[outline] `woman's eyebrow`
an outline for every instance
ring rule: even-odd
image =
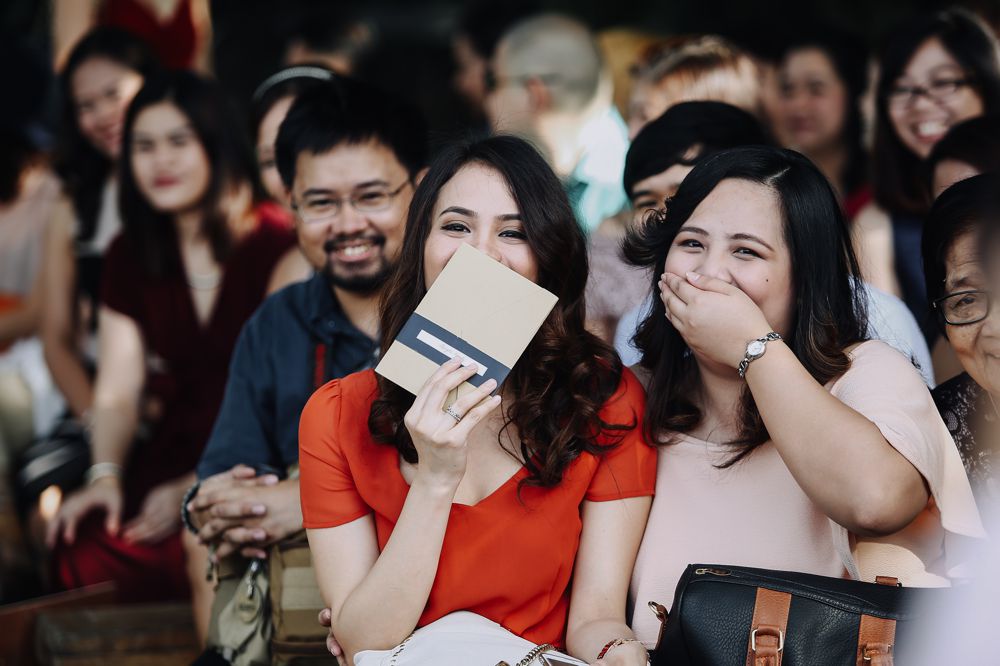
[[[705,236],[710,236],[709,232],[705,229],[693,226],[689,226],[685,225],[677,232],[690,232]]]
[[[762,245],[773,252],[774,250],[772,246],[762,239],[754,235],[745,233],[737,233],[729,236],[730,240],[746,240],[758,243]]]
[[[449,213],[456,213],[464,216],[478,218],[478,214],[472,210],[468,209],[458,206],[450,206],[442,211],[439,215],[439,217]]]

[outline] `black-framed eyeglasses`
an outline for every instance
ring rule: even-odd
[[[398,187],[391,191],[388,187],[372,186],[351,194],[348,198],[339,198],[323,195],[317,195],[306,199],[299,203],[293,203],[293,208],[304,223],[309,224],[324,222],[337,216],[342,212],[345,200],[359,213],[374,213],[383,211],[389,208],[393,199],[411,182],[408,178]]]
[[[932,305],[946,324],[956,326],[972,324],[982,321],[989,315],[991,292],[983,290],[963,290],[946,295],[933,301]]]
[[[910,86],[902,85],[894,85],[887,94],[888,103],[892,106],[899,108],[907,108],[916,102],[917,98],[923,96],[935,102],[944,102],[953,96],[962,88],[973,84],[972,78],[942,78],[930,82],[927,86],[915,85]]]

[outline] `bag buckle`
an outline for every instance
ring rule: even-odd
[[[784,645],[784,632],[779,629],[772,629],[768,627],[761,628],[756,628],[751,631],[751,649],[753,652],[757,652],[756,641],[756,636],[758,632],[760,632],[765,635],[769,635],[774,636],[774,632],[777,632],[778,643],[777,651],[782,653]]]
[[[873,656],[881,654],[884,655],[889,655],[893,654],[894,644],[882,644],[876,643],[874,644],[865,644],[862,650],[862,656],[864,661],[872,661]]]

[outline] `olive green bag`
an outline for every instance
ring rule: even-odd
[[[267,666],[271,663],[270,652],[270,641],[273,628],[270,619],[269,581],[266,560],[249,559],[238,556],[232,556],[222,560],[214,569],[217,581],[207,640],[209,647],[219,652],[227,661],[235,666]]]
[[[326,648],[327,629],[319,624],[318,615],[324,604],[318,588],[308,543],[303,530],[271,547],[268,560],[250,559],[234,556],[224,559],[217,568],[217,585],[207,643],[235,666],[290,666],[298,664],[338,664]]]

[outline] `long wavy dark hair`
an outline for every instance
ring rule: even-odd
[[[250,194],[250,205],[258,203],[264,198],[257,178],[255,161],[241,124],[228,99],[218,84],[188,71],[176,71],[149,78],[134,99],[126,116],[120,165],[120,205],[124,233],[134,243],[153,275],[160,275],[179,267],[170,265],[171,247],[177,243],[171,215],[154,209],[139,189],[135,180],[131,158],[135,120],[141,112],[151,106],[164,102],[174,104],[189,121],[209,160],[210,182],[200,205],[202,216],[202,231],[210,242],[214,259],[221,263],[226,259],[233,243],[232,222],[237,213],[227,195],[242,187]]]
[[[751,146],[722,151],[701,162],[690,172],[664,210],[652,212],[643,223],[629,231],[623,246],[624,255],[632,264],[652,268],[652,310],[640,325],[634,340],[643,357],[639,364],[651,374],[644,427],[649,441],[665,444],[675,443],[675,434],[687,432],[698,426],[704,416],[696,403],[701,384],[698,365],[682,337],[665,316],[665,307],[658,295],[657,279],[664,269],[666,257],[680,229],[703,200],[725,179],[739,179],[766,186],[776,193],[782,212],[782,232],[791,256],[794,311],[785,342],[809,373],[822,385],[844,374],[851,364],[845,349],[867,338],[867,311],[859,289],[861,275],[838,199],[827,180],[809,160],[795,151],[765,146]],[[749,389],[744,388],[739,407],[739,435],[730,443],[735,453],[723,466],[727,467],[741,460],[770,438]]]
[[[79,224],[78,239],[89,240],[95,233],[105,184],[112,171],[112,161],[93,146],[80,132],[72,87],[74,75],[83,64],[95,58],[108,59],[147,78],[161,70],[158,62],[142,40],[121,29],[109,27],[97,27],[82,38],[72,50],[59,77],[61,115],[54,160],[55,169],[63,181],[64,187],[73,204]]]
[[[614,350],[586,330],[584,293],[588,272],[586,240],[573,215],[562,185],[538,152],[525,141],[509,136],[498,136],[449,147],[438,156],[416,190],[409,213],[404,241],[397,269],[384,291],[381,312],[381,348],[386,351],[426,293],[423,256],[439,191],[465,166],[477,163],[498,172],[506,182],[521,214],[524,232],[538,263],[538,284],[558,296],[558,301],[503,385],[503,430],[513,425],[519,446],[511,455],[523,460],[530,473],[524,484],[546,487],[558,485],[568,464],[583,452],[599,453],[616,444],[622,434],[636,424],[609,424],[600,419],[599,410],[617,392],[623,369]],[[378,377],[379,394],[370,409],[369,428],[377,441],[395,446],[406,461],[417,463],[417,453],[402,420],[415,397],[386,379]],[[603,433],[610,438],[612,444],[598,444],[597,437]]]
[[[880,59],[881,70],[876,89],[876,110],[872,180],[875,201],[890,213],[926,214],[932,202],[921,159],[902,144],[895,131],[888,110],[888,97],[895,82],[902,74],[911,57],[926,40],[936,37],[962,68],[982,100],[985,114],[1000,112],[1000,50],[989,28],[971,12],[960,8],[953,8],[913,19],[892,32]]]

